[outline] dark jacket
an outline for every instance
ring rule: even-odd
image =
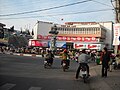
[[[102,65],[107,66],[108,66],[108,62],[110,61],[110,54],[108,52],[105,54],[103,54],[102,59]]]

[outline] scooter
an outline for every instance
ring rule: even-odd
[[[84,83],[86,83],[88,78],[89,78],[88,72],[87,71],[87,67],[85,65],[81,65],[80,73],[80,77],[84,80]]]

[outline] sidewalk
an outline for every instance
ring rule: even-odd
[[[108,77],[106,78],[102,78],[101,75],[101,65],[96,65],[98,66],[94,66],[94,67],[90,69],[91,78],[90,79],[90,87],[91,89],[89,90],[120,90],[120,70],[114,70],[111,72],[108,71]]]

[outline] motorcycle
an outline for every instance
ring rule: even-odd
[[[112,60],[112,65],[114,70],[118,69],[117,68],[117,65],[116,60]]]
[[[69,64],[69,60],[63,60],[62,63],[62,67],[64,72],[69,69],[69,65],[67,64]]]
[[[86,83],[88,78],[89,78],[88,72],[87,71],[87,67],[85,65],[81,65],[80,73],[80,77],[84,80],[84,83]]]
[[[44,68],[51,68],[52,64],[48,61],[50,60],[44,60]]]

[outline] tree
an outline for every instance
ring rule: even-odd
[[[10,29],[11,32],[14,32],[14,27],[13,25]]]
[[[27,34],[30,35],[30,31],[28,29]]]
[[[34,35],[33,28],[32,30],[32,35]]]

